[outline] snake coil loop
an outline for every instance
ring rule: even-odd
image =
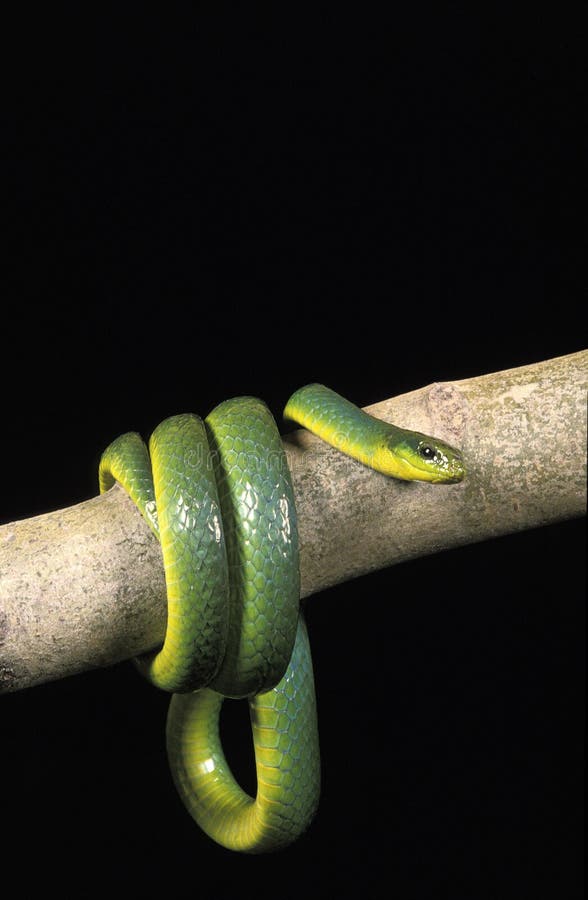
[[[166,634],[162,648],[136,661],[141,671],[155,685],[174,694],[168,718],[168,754],[178,790],[196,821],[215,839],[229,848],[256,852],[289,843],[309,824],[319,798],[319,754],[310,648],[299,608],[298,536],[292,484],[279,433],[269,410],[261,401],[247,397],[223,402],[203,421],[192,413],[169,417],[155,429],[147,448],[137,433],[118,437],[103,454],[99,475],[101,492],[118,481],[135,501],[161,543],[166,582],[168,608]],[[234,780],[223,754],[219,733],[220,710],[224,697],[249,697],[259,789],[255,800],[246,795]]]
[[[320,764],[313,672],[307,632],[300,608],[298,535],[292,483],[277,427],[267,407],[255,398],[243,397],[221,403],[204,421],[191,414],[169,417],[156,428],[147,447],[135,432],[117,438],[102,455],[99,474],[101,493],[117,482],[129,493],[161,543],[168,600],[167,628],[162,648],[137,661],[142,672],[157,686],[173,693],[167,721],[167,747],[173,778],[186,807],[201,827],[222,846],[251,853],[277,849],[293,841],[310,824],[319,800]],[[377,420],[323,385],[308,385],[291,396],[283,415],[310,429],[345,454],[384,474],[407,480],[452,483],[460,481],[465,473],[460,452],[439,440]],[[224,757],[219,734],[219,716],[224,697],[248,697],[257,769],[257,796],[252,799],[237,784]]]

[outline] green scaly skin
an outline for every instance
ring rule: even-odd
[[[155,685],[173,693],[167,723],[168,756],[176,787],[193,818],[215,841],[230,849],[253,853],[275,850],[292,842],[307,828],[316,810],[320,789],[320,764],[313,674],[308,636],[299,603],[300,594],[297,527],[292,484],[278,430],[265,404],[246,396],[223,403],[203,421],[191,414],[170,417],[157,427],[147,447],[134,432],[117,438],[102,455],[99,476],[101,493],[118,481],[138,506],[162,545],[168,600],[168,619],[163,647],[137,661],[140,669]],[[461,480],[465,472],[459,451],[435,439],[374,419],[323,385],[309,385],[293,394],[283,415],[310,429],[337,448],[374,469],[398,478],[452,483]],[[249,797],[236,782],[225,759],[219,735],[220,710],[225,696],[249,698],[258,784],[256,798]]]
[[[461,481],[465,474],[461,453],[446,443],[422,433],[401,428],[371,416],[332,390],[320,384],[311,384],[296,391],[289,400],[284,411],[284,417],[296,421],[342,452],[383,474],[404,480],[418,480],[436,483],[455,483]]]
[[[219,737],[218,722],[223,697],[211,690],[203,690],[190,694],[175,694],[171,700],[167,724],[167,747],[172,774],[178,791],[189,813],[215,841],[232,850],[257,853],[277,850],[293,842],[309,825],[317,808],[320,790],[320,758],[314,686],[310,648],[304,620],[300,614],[294,649],[285,675],[272,690],[252,697],[249,702],[257,776],[257,795],[254,800],[244,792],[235,780],[226,762]]]

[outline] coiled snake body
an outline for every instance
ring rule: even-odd
[[[161,649],[136,661],[140,669],[155,685],[172,693],[167,726],[168,757],[176,787],[192,817],[215,841],[232,850],[263,852],[287,845],[307,828],[317,807],[320,785],[318,734],[311,655],[300,602],[297,522],[291,478],[277,427],[267,407],[256,398],[242,397],[221,403],[204,421],[191,413],[170,417],[156,427],[147,447],[135,432],[120,436],[104,451],[98,476],[102,493],[118,481],[137,505],[161,543],[168,600],[166,635]],[[290,399],[283,414],[365,464],[392,477],[435,482],[457,482],[465,473],[460,453],[439,440],[377,420],[321,384],[299,389]],[[238,786],[225,759],[219,735],[219,716],[224,696],[249,699],[257,775],[257,795],[253,799]]]

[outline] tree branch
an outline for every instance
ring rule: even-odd
[[[586,392],[588,377],[588,351],[463,381],[433,385],[368,407],[369,412],[403,426],[432,434],[462,448],[469,474],[461,485],[439,486],[394,481],[365,468],[306,432],[298,431],[284,438],[295,489],[301,542],[302,595],[306,597],[331,585],[410,558],[583,515],[586,501]],[[134,506],[119,487],[106,494],[66,509],[0,527],[0,690],[16,690],[129,658],[160,644],[165,630],[165,589],[159,545]]]

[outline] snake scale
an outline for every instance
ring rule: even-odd
[[[161,543],[167,591],[167,624],[163,646],[137,660],[138,668],[154,685],[172,694],[167,723],[167,750],[174,782],[189,813],[208,835],[228,849],[254,853],[276,850],[294,841],[309,825],[317,808],[320,788],[320,763],[315,695],[309,641],[300,604],[298,529],[292,484],[278,429],[266,404],[251,396],[221,402],[204,420],[193,414],[174,415],[157,426],[147,446],[137,433],[124,434],[112,442],[101,457],[99,475],[101,493],[117,482],[126,490]],[[285,406],[284,417],[305,427],[346,454],[383,474],[406,480],[453,483],[463,479],[465,472],[460,452],[437,439],[378,420],[323,385],[311,384],[296,391]],[[252,798],[237,784],[226,761],[219,734],[220,712],[224,697],[248,698],[255,754],[258,793]]]

